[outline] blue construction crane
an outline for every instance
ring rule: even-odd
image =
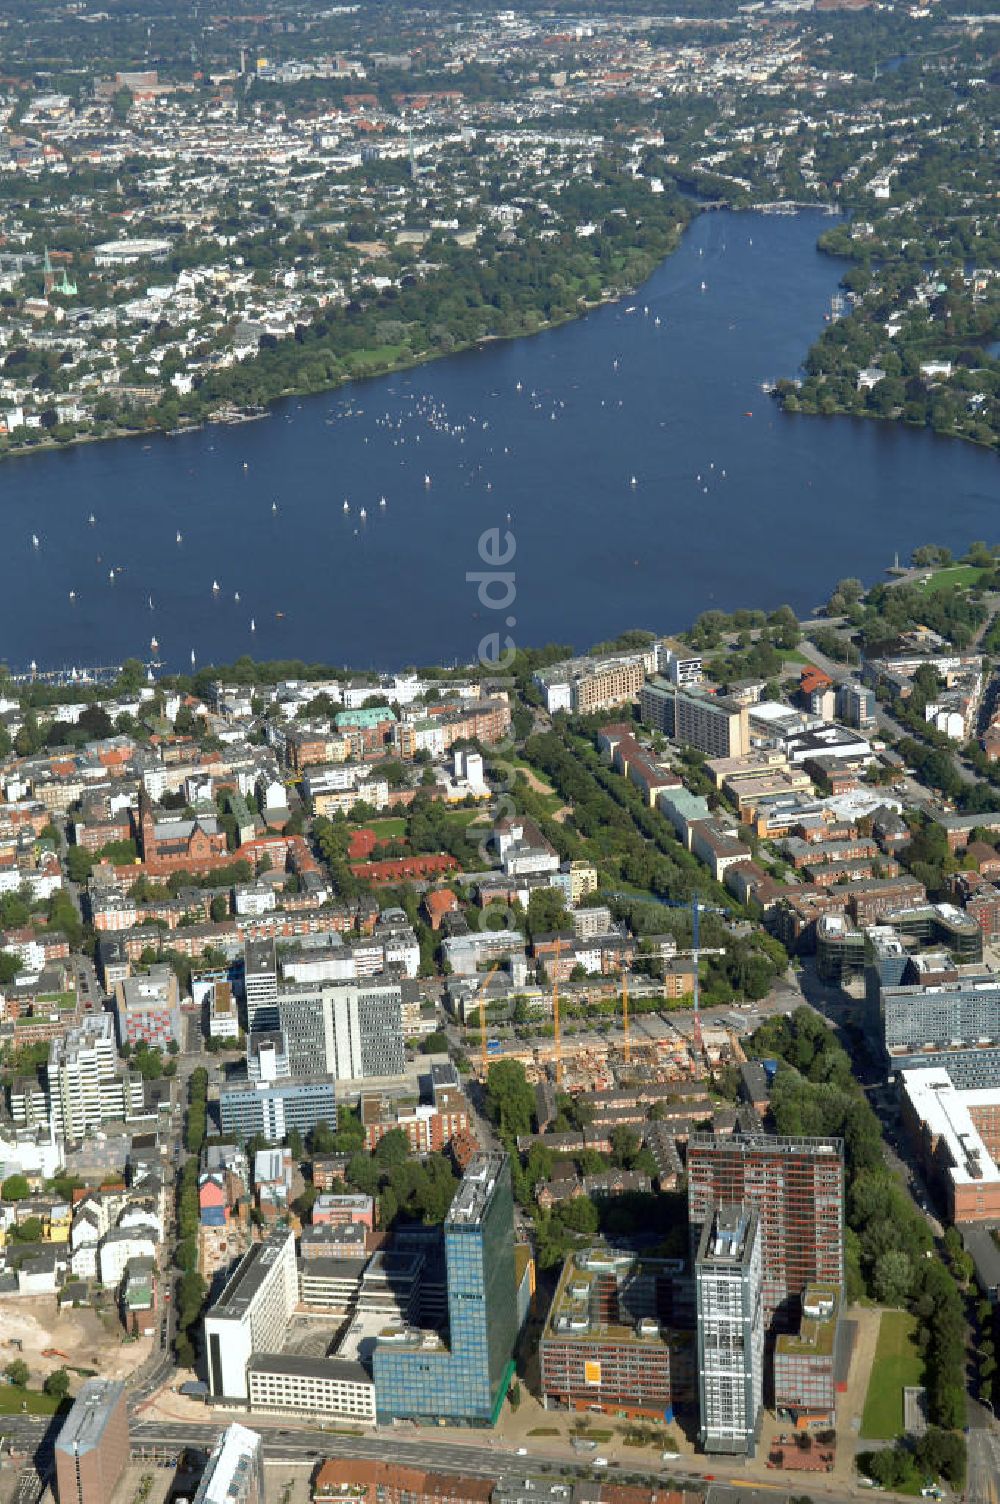
[[[706,902],[697,895],[683,902],[664,899],[651,895],[651,900],[661,906],[679,909],[692,909],[692,954],[694,962],[693,1005],[693,1035],[695,1047],[700,1055],[703,1051],[703,1042],[700,1015],[700,984],[699,963],[701,950],[700,943],[700,912],[708,912],[724,915],[728,913],[726,909]],[[626,899],[634,899],[636,895],[612,890],[608,896]]]

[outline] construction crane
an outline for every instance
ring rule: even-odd
[[[663,906],[675,908],[691,908],[692,916],[692,947],[690,953],[694,961],[693,996],[693,1044],[698,1055],[703,1054],[703,1040],[700,1011],[700,979],[699,964],[702,953],[700,942],[700,915],[701,911],[722,914],[728,913],[725,909],[703,902],[696,893],[688,903],[658,899]],[[719,953],[716,949],[711,953]]]
[[[555,1066],[555,1082],[557,1089],[562,1084],[563,1070],[560,1029],[558,988],[559,980],[559,969],[561,949],[561,939],[557,936],[555,944],[555,958],[553,992],[554,1050]]]
[[[623,1027],[624,1031],[624,1061],[627,1067],[631,1062],[631,1047],[629,1027],[628,998],[628,981],[627,968],[623,968],[622,975]]]
[[[700,947],[699,922],[700,904],[696,894],[692,900],[693,930],[692,936],[694,969],[693,984],[693,1042],[698,1056],[703,1056],[703,1041],[700,1012]]]
[[[486,1025],[486,993],[489,983],[501,964],[498,959],[491,967],[481,985],[479,991],[479,1011],[481,1063],[482,1079],[485,1086],[488,1070],[487,1032]]]

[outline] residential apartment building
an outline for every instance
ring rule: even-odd
[[[509,1160],[504,1153],[478,1153],[472,1159],[453,1200],[444,1227],[448,1315],[448,1344],[431,1331],[403,1332],[398,1340],[379,1340],[374,1348],[373,1367],[379,1423],[405,1419],[494,1425],[513,1372],[512,1354],[517,1332],[517,1316],[513,1234],[513,1203]]]
[[[546,707],[550,714],[563,710],[586,714],[616,707],[636,698],[655,659],[655,651],[618,654],[600,658],[580,657],[539,670],[533,677],[542,692]]]
[[[686,687],[700,684],[703,674],[703,659],[701,654],[674,639],[665,638],[656,643],[656,670],[675,684]]]
[[[460,1090],[436,1092],[434,1103],[402,1102],[372,1093],[363,1093],[361,1097],[361,1119],[365,1132],[365,1146],[371,1153],[386,1134],[395,1130],[404,1132],[413,1153],[421,1155],[445,1150],[456,1135],[467,1132],[470,1127],[470,1111],[468,1101]]]
[[[724,1135],[694,1133],[688,1143],[689,1214],[693,1236],[699,1237],[717,1205],[750,1205],[758,1211],[763,1255],[763,1296],[766,1320],[782,1327],[797,1323],[802,1292],[811,1283],[841,1286],[844,1280],[844,1150],[842,1139],[774,1136],[761,1133]]]
[[[270,1141],[283,1139],[293,1128],[304,1134],[311,1132],[320,1121],[335,1129],[337,1114],[335,1084],[326,1076],[302,1076],[271,1080],[235,1081],[222,1085],[219,1101],[222,1132],[247,1139],[259,1134]]]
[[[700,1441],[706,1451],[754,1456],[763,1406],[764,1307],[762,1289],[764,1254],[758,1210],[754,1206],[722,1204],[713,1208],[702,1228],[695,1266],[697,1318],[697,1355],[700,1413]]]
[[[125,1384],[101,1378],[92,1378],[85,1381],[60,1430],[54,1446],[56,1495],[59,1504],[107,1504],[129,1462],[130,1448]]]
[[[662,678],[654,677],[644,683],[640,696],[640,715],[643,723],[682,745],[692,746],[712,758],[743,757],[750,750],[748,708],[732,697],[710,694],[694,685],[685,687]]]
[[[443,1474],[379,1459],[336,1458],[324,1461],[312,1483],[312,1504],[342,1504],[346,1498],[357,1504],[489,1504],[495,1487],[491,1479]]]
[[[179,1047],[182,1043],[182,1021],[177,978],[170,966],[156,966],[148,974],[129,977],[117,983],[114,994],[114,1002],[119,1044],[135,1046],[140,1043],[164,1049],[172,1042]]]
[[[52,1040],[46,1069],[47,1105],[53,1133],[71,1139],[78,1139],[107,1121],[122,1120],[143,1111],[143,1084],[140,1077],[119,1070],[112,1016],[107,1012],[86,1017],[81,1025]]]
[[[247,1401],[249,1395],[246,1365],[255,1352],[279,1352],[299,1295],[294,1233],[283,1229],[251,1247],[204,1318],[204,1338],[208,1364],[209,1390],[213,1397]]]

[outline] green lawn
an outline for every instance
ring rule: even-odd
[[[392,818],[378,819],[359,825],[352,826],[352,830],[363,829],[370,829],[374,831],[378,840],[382,841],[401,838],[406,834],[406,822],[404,818]]]
[[[485,815],[481,808],[468,809],[462,808],[458,809],[449,809],[445,811],[445,818],[449,823],[466,828],[475,822],[480,821],[486,825],[492,825],[491,817]]]
[[[9,1415],[24,1413],[36,1415],[52,1415],[59,1409],[60,1401],[39,1391],[19,1389],[3,1381],[0,1385],[0,1414]]]
[[[889,1310],[882,1314],[876,1351],[861,1424],[861,1438],[875,1440],[891,1440],[903,1432],[903,1387],[919,1385],[923,1379],[922,1358],[915,1342],[916,1320],[906,1311]]]
[[[978,583],[986,571],[976,566],[959,564],[945,567],[935,571],[928,580],[920,582],[918,588],[930,593],[958,587],[968,587]]]

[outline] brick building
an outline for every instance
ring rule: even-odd
[[[57,1504],[107,1504],[129,1461],[129,1431],[124,1384],[93,1377],[85,1382],[61,1428],[54,1447]]]
[[[806,1286],[817,1282],[841,1287],[844,1280],[844,1142],[835,1138],[787,1137],[759,1133],[724,1136],[695,1132],[688,1141],[689,1216],[694,1237],[719,1204],[749,1204],[759,1210],[763,1253],[763,1295],[766,1317],[783,1327],[797,1319],[799,1300]]]
[[[446,1150],[456,1136],[470,1129],[470,1113],[468,1101],[460,1090],[438,1090],[433,1104],[392,1100],[375,1093],[363,1093],[361,1099],[361,1118],[365,1133],[365,1146],[371,1153],[386,1134],[397,1129],[405,1133],[412,1152],[421,1155]]]
[[[228,862],[226,836],[214,817],[196,817],[192,820],[170,818],[157,820],[149,794],[144,787],[140,791],[135,835],[140,855],[148,873],[164,876],[172,871],[207,872]]]
[[[312,1504],[339,1504],[346,1499],[355,1504],[490,1504],[494,1486],[493,1480],[433,1472],[377,1459],[338,1459],[324,1461],[312,1485]]]

